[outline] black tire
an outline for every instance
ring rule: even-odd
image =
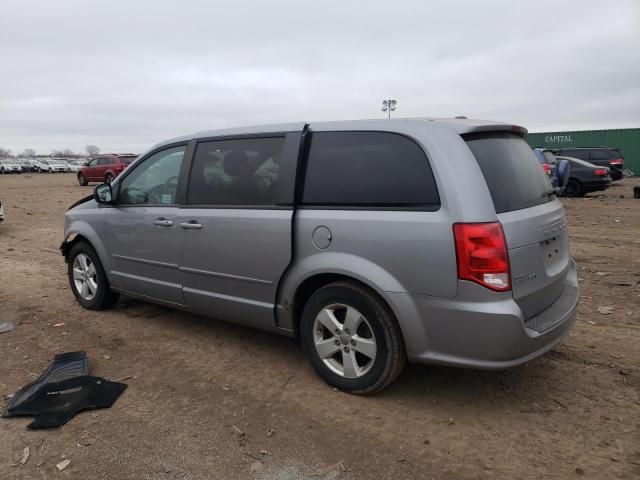
[[[580,182],[574,178],[570,178],[565,187],[563,192],[565,196],[570,197],[577,197],[581,195],[581,190],[582,190]]]
[[[85,176],[81,173],[79,173],[77,177],[80,186],[87,186],[88,184],[88,182]]]
[[[108,172],[105,176],[105,183],[111,184],[115,178],[113,174],[109,173]]]
[[[374,393],[385,388],[393,382],[401,372],[406,361],[406,355],[400,329],[393,314],[385,303],[370,290],[357,284],[346,281],[341,281],[326,285],[315,292],[307,302],[303,310],[300,327],[300,335],[304,351],[314,370],[330,385],[348,393],[364,395]],[[355,378],[348,378],[333,371],[326,365],[316,350],[314,339],[314,324],[317,316],[324,308],[334,304],[339,304],[352,307],[359,311],[371,327],[376,346],[375,358],[369,370],[362,376]],[[348,344],[341,344],[338,355],[342,358],[343,350]]]
[[[119,294],[111,290],[109,283],[97,254],[91,245],[83,240],[73,245],[68,256],[68,276],[70,287],[79,303],[85,308],[91,310],[100,310],[108,308],[114,305],[119,298]],[[83,254],[88,257],[95,268],[95,281],[97,284],[97,289],[92,299],[87,299],[83,298],[77,289],[74,281],[73,270],[74,261],[79,254]]]

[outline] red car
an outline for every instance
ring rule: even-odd
[[[132,163],[137,157],[137,155],[131,154],[101,154],[89,160],[86,165],[80,168],[77,177],[80,185],[85,186],[90,182],[100,182],[111,183],[113,179]]]

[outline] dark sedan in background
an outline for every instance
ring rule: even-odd
[[[563,195],[570,197],[582,196],[588,193],[605,190],[610,187],[612,181],[609,168],[592,164],[583,160],[569,157],[557,156],[557,160],[567,160],[570,165],[570,170],[569,179],[564,189]]]
[[[611,177],[613,181],[619,180],[623,178],[624,160],[622,153],[619,149],[610,147],[569,147],[551,150],[557,156],[570,157],[580,159],[600,167],[605,167],[609,168]]]

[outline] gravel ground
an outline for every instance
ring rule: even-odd
[[[112,379],[127,377],[128,389],[111,409],[81,413],[64,427],[45,431],[26,431],[29,419],[0,419],[0,478],[229,479],[379,479],[430,478],[437,479],[640,478],[640,200],[633,200],[632,188],[640,180],[623,180],[603,194],[564,200],[570,225],[572,254],[578,262],[582,294],[577,325],[561,346],[522,367],[500,373],[410,365],[394,385],[377,396],[362,398],[332,390],[313,374],[296,342],[290,339],[131,300],[121,301],[113,311],[89,312],[77,305],[68,287],[65,264],[57,249],[62,239],[65,208],[92,190],[78,186],[72,174],[0,175],[0,197],[5,207],[6,222],[0,225],[0,321],[16,322],[15,331],[0,335],[0,395],[9,395],[43,371],[58,351],[87,350],[93,374]],[[19,461],[26,446],[31,451],[24,466]],[[55,467],[63,458],[71,461],[63,471]],[[609,315],[597,311],[602,306],[614,307]]]

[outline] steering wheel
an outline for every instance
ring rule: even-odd
[[[166,180],[164,184],[159,184],[153,187],[149,190],[148,199],[148,203],[158,204],[162,204],[171,203],[170,201],[164,202],[162,198],[166,195],[171,196],[171,199],[175,199],[175,195],[177,190],[178,176],[173,176]]]
[[[163,193],[173,194],[175,197],[175,195],[177,191],[178,180],[179,176],[172,176],[166,181],[163,187]]]

